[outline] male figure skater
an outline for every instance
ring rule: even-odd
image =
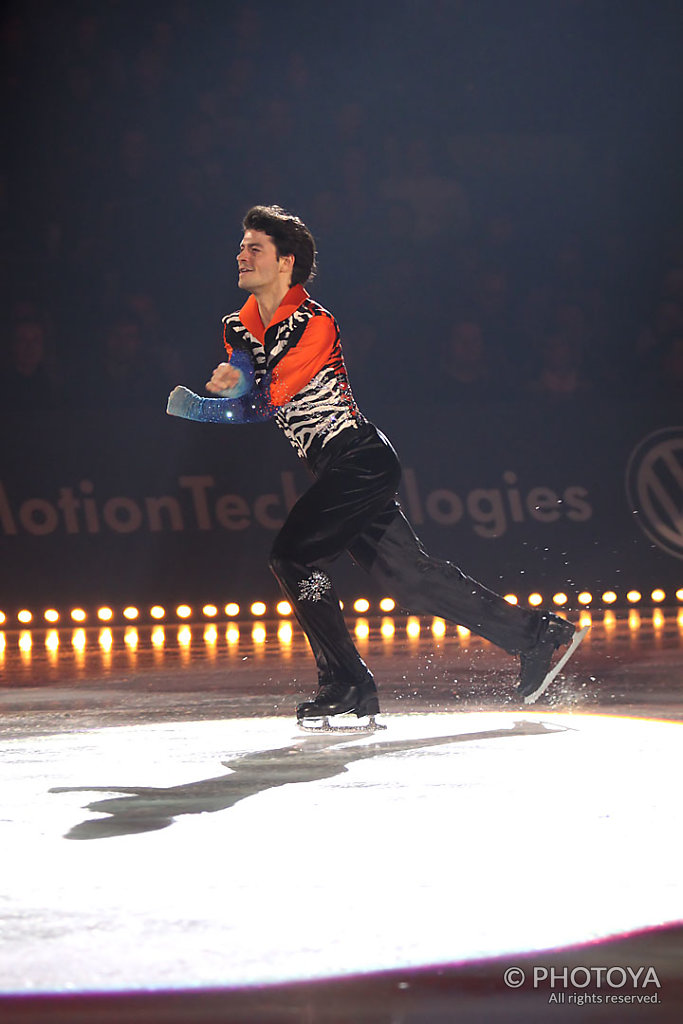
[[[250,295],[240,310],[224,317],[224,340],[228,358],[217,366],[206,386],[212,397],[202,398],[180,386],[170,394],[167,410],[173,416],[218,423],[247,423],[273,418],[311,470],[316,481],[293,507],[272,548],[270,565],[313,649],[320,684],[316,695],[296,708],[299,721],[355,712],[358,718],[379,713],[377,690],[372,676],[353,643],[326,567],[345,550],[408,612],[439,616],[464,626],[520,658],[519,693],[529,704],[538,698],[583,636],[568,621],[550,612],[517,608],[463,573],[455,564],[430,557],[424,550],[396,500],[401,471],[396,453],[384,435],[360,413],[351,391],[341,350],[339,329],[333,315],[311,299],[303,285],[315,274],[315,241],[303,221],[275,206],[254,206],[243,220],[244,233],[237,256],[238,286]],[[563,657],[550,669],[557,648],[570,645]]]

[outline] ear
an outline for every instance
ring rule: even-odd
[[[295,260],[294,254],[288,254],[279,258],[279,268],[281,273],[286,273],[291,277],[294,268]]]

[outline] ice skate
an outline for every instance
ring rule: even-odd
[[[350,684],[338,682],[330,682],[321,685],[315,698],[297,705],[297,723],[301,728],[311,731],[368,732],[387,728],[375,718],[380,709],[375,685],[371,678],[360,684]],[[348,718],[354,714],[359,724],[347,724]]]
[[[580,630],[563,618],[552,613],[546,613],[543,617],[538,639],[532,649],[520,655],[521,665],[518,688],[519,693],[524,697],[524,704],[534,703],[545,691],[581,643],[590,628],[589,625]],[[552,660],[557,648],[569,645],[559,660],[552,666]]]

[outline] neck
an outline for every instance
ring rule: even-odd
[[[280,282],[276,282],[276,284],[263,291],[254,292],[262,322],[265,328],[267,328],[290,287],[290,283]]]

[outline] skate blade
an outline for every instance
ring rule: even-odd
[[[348,733],[369,733],[388,729],[385,724],[378,722],[374,714],[357,720],[357,725],[338,724],[342,716],[322,716],[318,718],[305,718],[297,721],[297,726],[305,732]]]
[[[548,673],[539,687],[535,692],[524,697],[524,704],[532,704],[543,694],[582,642],[590,629],[589,624],[575,633],[569,646],[562,656]]]

